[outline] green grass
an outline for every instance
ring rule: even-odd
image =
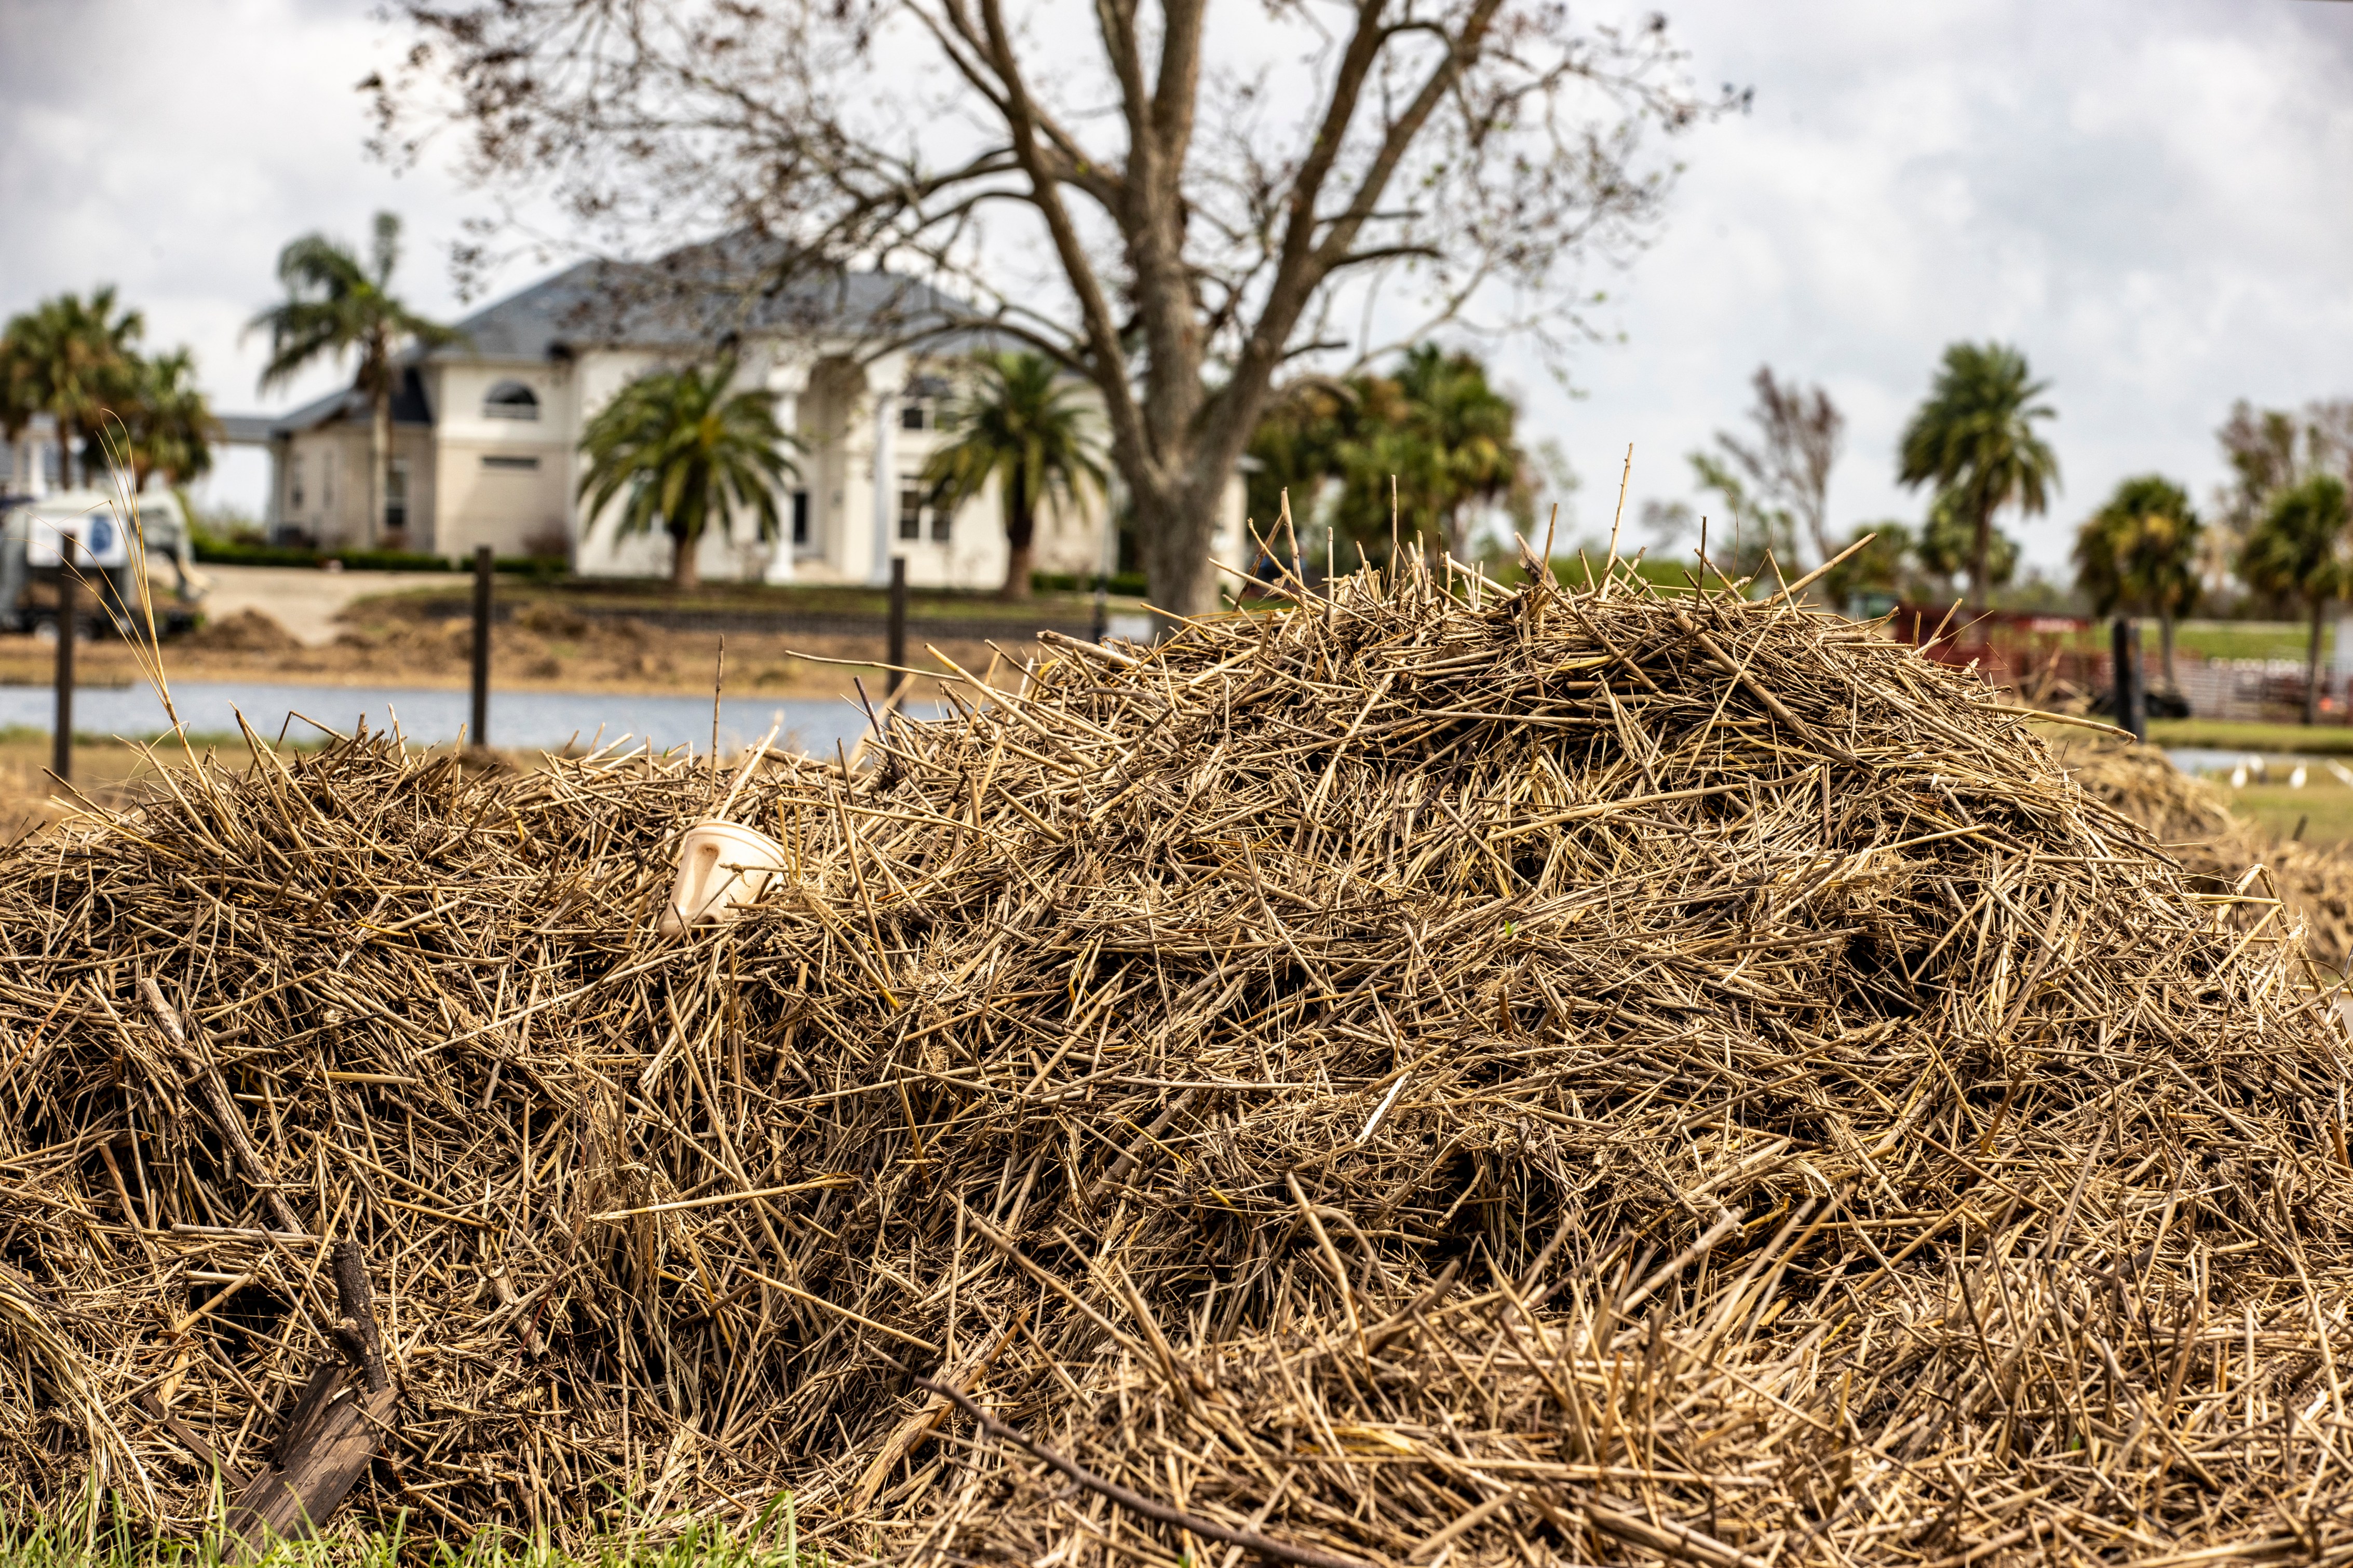
[[[452,573],[471,572],[470,562],[454,561],[438,554],[393,551],[317,551],[301,547],[246,543],[198,535],[192,551],[199,564],[316,568],[328,560],[339,561],[345,570]],[[563,560],[534,557],[499,557],[493,564],[498,573],[543,578],[560,576],[568,570]]]
[[[418,1528],[415,1515],[406,1515],[387,1529],[332,1528],[326,1540],[275,1542],[255,1563],[260,1568],[832,1568],[828,1554],[800,1543],[789,1500],[779,1498],[750,1520],[733,1527],[688,1521],[670,1527],[638,1525],[594,1536],[568,1549],[505,1531],[487,1530],[462,1542],[450,1542]],[[227,1559],[217,1535],[200,1540],[159,1540],[139,1536],[119,1519],[93,1529],[86,1514],[26,1525],[0,1522],[0,1563],[11,1568],[221,1568]]]
[[[2353,755],[2353,727],[2223,721],[2193,718],[2186,720],[2151,720],[2148,725],[2149,741],[2161,746],[2227,750],[2254,752]]]
[[[2229,622],[2191,620],[2177,626],[2176,649],[2211,658],[2306,659],[2309,627],[2295,622]],[[2153,652],[2157,646],[2158,629],[2153,620],[2143,624],[2144,647]],[[2329,658],[2334,633],[2324,626],[2321,649],[2324,662]]]
[[[1637,575],[1662,594],[1690,594],[1693,579],[1699,571],[1698,562],[1687,553],[1681,557],[1657,560],[1620,557],[1620,567],[1631,567]],[[1550,563],[1555,580],[1567,588],[1578,591],[1600,577],[1607,548],[1596,547],[1581,559],[1574,554],[1555,556]],[[1529,574],[1517,560],[1509,558],[1482,563],[1481,570],[1493,580],[1509,588],[1526,583]],[[1712,569],[1705,574],[1708,590],[1721,592],[1725,585]],[[1769,573],[1760,589],[1751,591],[1770,592],[1775,585]]]
[[[2253,822],[2280,839],[2297,836],[2300,824],[2302,840],[2316,844],[2337,844],[2353,838],[2353,791],[2316,767],[2304,788],[2291,788],[2274,775],[2274,783],[2253,784],[2236,789],[2221,781],[2231,811]]]

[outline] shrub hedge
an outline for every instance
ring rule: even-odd
[[[1031,580],[1033,592],[1071,592],[1092,591],[1095,582],[1092,574],[1032,573]],[[1147,579],[1142,572],[1114,574],[1108,579],[1107,585],[1110,593],[1140,597],[1147,592]]]
[[[200,536],[194,542],[193,552],[199,563],[259,566],[321,567],[328,560],[339,561],[344,570],[456,573],[470,570],[470,563],[425,552],[389,551],[321,552],[302,547],[242,543]],[[530,557],[499,557],[493,563],[499,573],[549,580],[567,574],[568,565],[563,560]]]

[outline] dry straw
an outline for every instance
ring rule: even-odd
[[[744,782],[730,813],[791,847],[790,879],[738,923],[668,942],[654,934],[676,834],[714,805],[709,769],[637,754],[488,778],[371,738],[227,773],[174,773],[135,811],[73,819],[0,863],[0,1477],[37,1503],[70,1495],[94,1466],[139,1518],[183,1527],[204,1512],[210,1456],[244,1480],[339,1333],[332,1244],[356,1242],[396,1400],[356,1504],[455,1531],[496,1521],[580,1537],[610,1508],[732,1517],[789,1488],[806,1541],[907,1563],[1458,1563],[1679,1560],[1719,1565],[2353,1559],[2353,1282],[2342,1039],[2260,887],[2195,889],[2145,830],[2078,788],[1988,687],[1786,600],[1658,595],[1623,573],[1584,591],[1505,588],[1415,565],[1286,614],[1194,621],[1155,649],[1047,647],[1018,688],[877,739],[857,770],[779,760]]]
[[[2097,737],[2072,737],[2059,748],[2060,760],[2079,786],[2145,826],[2190,875],[2192,886],[2208,890],[2256,887],[2282,900],[2283,916],[2303,925],[2305,951],[2315,963],[2339,975],[2353,967],[2353,852],[2342,844],[2321,845],[2274,837],[2232,813],[2230,797],[2216,784],[2183,774],[2158,751]]]

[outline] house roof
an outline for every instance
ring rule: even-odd
[[[277,417],[265,415],[221,414],[215,416],[221,443],[231,445],[265,445],[274,433]]]
[[[486,307],[457,323],[458,342],[408,356],[393,409],[395,425],[430,426],[434,417],[417,368],[422,362],[545,363],[590,346],[689,350],[720,343],[731,336],[802,334],[863,339],[918,340],[930,353],[957,354],[1013,344],[1010,337],[985,329],[954,325],[972,313],[960,300],[926,283],[885,271],[831,270],[792,276],[785,272],[788,253],[773,239],[740,233],[674,251],[653,262],[582,261]],[[322,397],[269,422],[268,434],[277,438],[370,415],[366,398],[353,388]]]
[[[364,422],[373,417],[370,399],[354,386],[328,395],[275,418],[267,425],[270,437],[289,437],[343,420]],[[434,422],[418,370],[412,364],[404,366],[400,384],[392,401],[391,414],[394,426],[429,427]]]
[[[933,352],[961,353],[984,345],[997,335],[950,325],[971,313],[956,298],[919,280],[882,271],[835,271],[777,281],[781,253],[769,245],[733,237],[675,252],[651,263],[584,260],[456,323],[463,338],[429,354],[441,360],[541,363],[588,346],[683,349],[716,343],[732,335],[807,333],[864,338],[922,337]]]

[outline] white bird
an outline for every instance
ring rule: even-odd
[[[2306,766],[2298,763],[2291,772],[2288,782],[2290,788],[2303,788],[2306,783],[2307,774]]]
[[[2234,767],[2230,776],[2230,782],[2233,788],[2244,787],[2248,779],[2248,772],[2246,764],[2242,762]]]

